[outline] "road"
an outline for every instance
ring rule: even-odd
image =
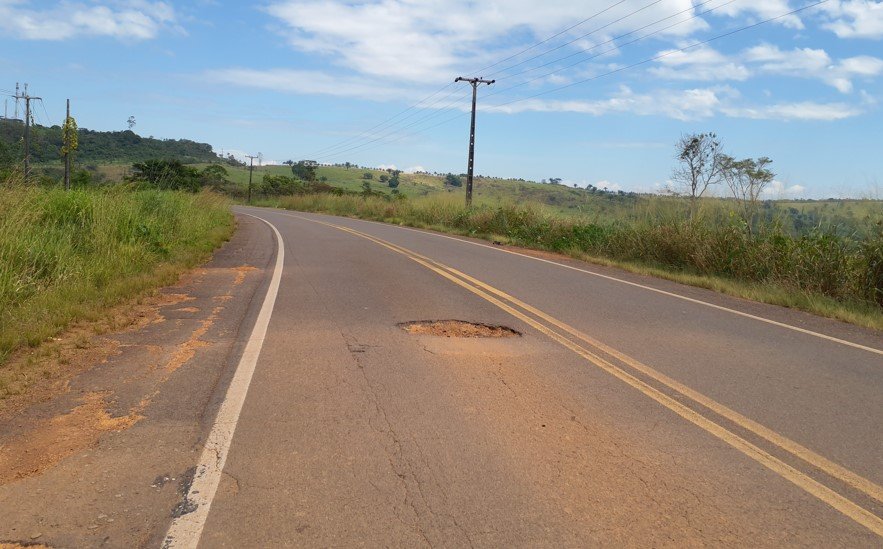
[[[196,464],[172,519],[162,507],[139,540],[172,547],[379,546],[857,546],[880,547],[883,535],[883,338],[879,333],[800,313],[558,257],[400,227],[313,214],[238,207],[239,224],[263,259],[249,307],[243,305],[224,370],[189,422],[192,439],[166,437],[149,461],[162,469],[162,456],[177,452],[175,467]],[[404,322],[454,320],[510,328],[519,334],[508,338],[459,338],[407,332]],[[127,538],[107,536],[107,546]]]

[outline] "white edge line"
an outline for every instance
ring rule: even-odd
[[[883,355],[883,350],[840,339],[835,337],[743,312],[663,290],[584,269],[518,252],[434,232],[398,225],[354,218],[340,218],[398,228],[426,235],[430,235],[522,257],[546,263],[639,288],[693,303],[705,306],[794,331],[879,355]],[[276,213],[288,215],[283,210]]]
[[[274,231],[277,243],[277,255],[272,278],[256,321],[208,437],[196,468],[193,480],[184,500],[187,504],[195,506],[193,511],[175,518],[167,531],[162,548],[197,548],[213,499],[220,481],[223,469],[238,421],[266,335],[280,285],[284,258],[284,243],[281,235],[273,224],[257,216],[244,214],[264,222]]]

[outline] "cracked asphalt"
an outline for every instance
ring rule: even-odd
[[[773,329],[724,312],[660,298],[645,291],[428,234],[354,220],[247,209],[277,226],[286,241],[286,264],[274,315],[201,540],[201,546],[589,546],[594,545],[875,546],[880,538],[811,495],[588,363],[527,324],[405,257],[353,235],[303,218],[355,228],[451,265],[533,304],[703,390],[715,387],[714,396],[880,482],[883,366],[880,356]],[[773,307],[759,306],[650,279],[641,281],[880,347],[880,335]],[[460,339],[408,334],[398,324],[433,319],[454,319],[511,327],[525,336],[507,339]],[[860,501],[880,513],[876,502]]]
[[[36,531],[47,546],[159,546],[174,514],[187,513],[187,486],[267,286],[274,247],[271,229],[243,213],[259,216],[276,226],[285,241],[284,267],[275,308],[200,539],[199,547],[388,547],[785,546],[880,547],[882,537],[856,520],[793,480],[808,477],[879,519],[883,506],[872,491],[883,479],[883,356],[665,294],[444,236],[355,220],[254,208],[236,208],[240,229],[231,245],[217,253],[216,263],[241,267],[239,284],[209,277],[188,289],[203,317],[191,319],[174,339],[168,330],[139,337],[167,349],[160,364],[175,364],[133,428],[102,434],[97,444],[41,474],[0,487],[0,525],[0,541],[24,542]],[[557,258],[567,265],[878,349],[883,348],[881,334],[785,309],[724,297],[708,291]],[[660,373],[655,378],[632,368],[629,373],[664,396],[653,399],[550,336],[545,327],[567,326]],[[517,330],[520,338],[451,338],[406,332],[401,324],[429,320],[460,320]],[[675,409],[680,403],[790,467],[794,472],[779,473]],[[765,437],[752,421],[846,469],[867,483],[850,483]],[[528,303],[559,323],[534,321],[501,308],[501,292]],[[457,284],[396,247],[424,256],[487,284]],[[110,366],[92,375],[90,388],[126,396],[136,382],[113,385]],[[679,382],[741,415],[726,417],[674,389]],[[126,513],[103,504],[115,493],[125,493]],[[27,501],[28,494],[51,492],[54,486],[64,499]],[[591,351],[626,370],[628,363],[594,345]],[[88,530],[98,512],[117,519]],[[188,347],[210,314],[214,322]],[[89,473],[102,470],[100,491]],[[231,296],[218,310],[218,293]],[[109,362],[126,364],[125,353]]]

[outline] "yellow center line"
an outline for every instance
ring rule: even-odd
[[[404,253],[411,254],[430,262],[467,281],[521,308],[576,337],[600,351],[617,359],[671,389],[676,391],[738,425],[742,428],[753,433],[883,504],[883,488],[870,480],[863,477],[741,414],[627,355],[601,342],[518,299],[475,278],[408,249],[392,244]]]
[[[661,383],[681,393],[739,425],[872,497],[879,500],[882,491],[879,486],[817,454],[637,361],[593,339],[572,327],[501,291],[445,265],[407,249],[350,228],[290,214],[281,214],[328,226],[368,240],[408,258],[482,298],[541,332],[608,373],[626,383],[683,418],[713,435],[883,538],[883,519],[689,407],[606,360],[512,306],[517,306],[619,360]],[[511,305],[499,299],[506,299]]]

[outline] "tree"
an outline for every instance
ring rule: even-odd
[[[127,120],[127,127],[129,131],[132,131],[134,127],[135,127],[137,123],[135,118],[134,116],[130,116]]]
[[[228,183],[228,172],[221,164],[210,164],[203,169],[200,175],[200,184],[203,186],[209,186],[217,189]]]
[[[370,180],[373,179],[373,174],[369,172],[365,172],[364,174],[363,172],[362,178],[366,180]]]
[[[388,182],[388,186],[393,189],[397,189],[400,183],[400,178],[401,170],[392,170],[391,175]]]
[[[550,184],[559,185],[561,184],[562,180],[561,178],[557,178],[551,177],[548,181]]]
[[[389,176],[388,176],[384,174],[382,175],[380,175],[378,179],[380,183],[385,183],[389,180]]]
[[[375,192],[372,190],[370,182],[366,180],[361,184],[362,189],[361,193],[364,198],[371,197]]]
[[[445,185],[449,186],[458,187],[462,187],[462,182],[459,176],[457,176],[449,172],[445,177]]]
[[[353,165],[349,162],[345,162],[345,164],[344,165],[346,170],[349,170],[352,166]]]
[[[304,181],[311,182],[315,181],[316,179],[318,163],[312,160],[301,160],[291,166],[291,170],[294,176],[299,179]]]
[[[739,212],[745,224],[747,232],[751,236],[761,196],[765,188],[773,181],[775,174],[766,167],[773,162],[767,157],[761,157],[757,159],[751,159],[735,160],[732,156],[722,155],[721,162],[722,176],[734,197],[740,203]]]
[[[703,196],[710,186],[719,183],[722,177],[721,163],[723,155],[720,141],[714,133],[684,134],[676,144],[676,157],[680,164],[673,172],[671,178],[674,185],[690,198],[690,213],[691,219],[695,216],[698,199]]]
[[[200,187],[200,173],[196,168],[182,164],[178,159],[164,160],[153,159],[131,165],[134,172],[131,177],[132,181],[143,183],[149,186],[169,190],[185,190],[197,193]]]

